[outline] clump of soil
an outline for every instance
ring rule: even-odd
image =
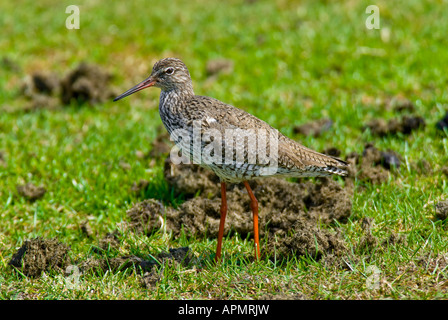
[[[112,78],[111,74],[105,71],[98,66],[93,64],[81,63],[78,67],[71,71],[61,82],[61,101],[65,104],[69,104],[73,100],[82,103],[86,102],[92,104],[104,102],[115,95],[109,88],[109,83]]]
[[[397,153],[391,150],[383,151],[378,150],[372,143],[367,143],[361,156],[358,153],[354,152],[346,156],[346,161],[350,163],[349,170],[349,179],[356,177],[357,179],[373,183],[374,184],[379,184],[388,180],[389,176],[389,171],[392,169],[399,169],[399,167],[401,162],[400,157]]]
[[[93,251],[99,253],[111,250],[115,250],[119,248],[120,244],[120,234],[116,229],[116,231],[108,233],[101,239],[99,240],[98,247],[92,247]]]
[[[91,237],[93,236],[93,232],[89,222],[88,220],[84,222],[80,225],[80,226],[81,231],[85,236],[90,238]]]
[[[398,96],[393,98],[388,102],[389,106],[393,108],[393,110],[400,113],[407,112],[411,113],[415,111],[415,107],[412,101],[404,97]]]
[[[151,289],[156,286],[157,283],[161,281],[163,275],[153,270],[149,272],[144,272],[146,273],[142,276],[141,281],[142,286],[146,288],[147,289]]]
[[[399,133],[406,135],[412,134],[412,131],[419,129],[424,128],[426,124],[424,118],[420,116],[416,116],[404,115],[400,119],[396,118],[392,119],[387,122],[383,119],[375,119],[367,123],[363,130],[369,129],[372,134],[380,136],[395,135]]]
[[[215,197],[220,191],[219,182],[219,178],[211,171],[194,164],[190,164],[174,165],[171,161],[169,157],[167,157],[164,166],[164,176],[167,182],[174,190],[178,194],[183,194],[188,197],[192,197],[199,193],[203,196],[208,197]]]
[[[332,127],[333,123],[334,122],[330,119],[325,118],[319,120],[307,123],[299,126],[295,126],[293,129],[293,133],[300,134],[306,136],[312,136],[316,137],[320,136],[323,132],[327,131]]]
[[[28,200],[31,201],[35,201],[41,198],[45,195],[46,191],[46,189],[42,186],[36,186],[30,182],[24,185],[17,185],[16,187],[19,194],[24,197]]]
[[[436,123],[436,128],[443,131],[443,130],[448,129],[448,110],[445,115],[441,120]]]
[[[110,89],[109,84],[112,76],[97,65],[82,63],[77,67],[61,79],[57,74],[46,71],[37,71],[26,77],[21,88],[22,93],[30,102],[24,109],[30,111],[44,108],[47,109],[54,109],[61,103],[68,106],[73,99],[79,103],[85,103],[94,104],[103,102],[115,96],[115,92]]]
[[[129,227],[138,232],[148,233],[161,229],[171,232],[177,237],[183,228],[188,234],[192,234],[216,237],[219,229],[221,201],[220,197],[219,182],[214,173],[195,165],[174,165],[167,158],[165,170],[165,177],[176,193],[182,193],[189,197],[193,197],[198,191],[202,191],[201,196],[188,199],[178,209],[166,208],[158,201],[153,199],[146,200],[137,204],[127,212],[130,220]],[[353,190],[344,188],[337,182],[331,179],[323,179],[316,183],[310,181],[295,183],[275,178],[268,178],[250,182],[253,191],[258,200],[260,217],[260,234],[281,234],[286,235],[299,217],[303,217],[315,224],[319,221],[328,224],[335,220],[344,221],[351,215],[351,200]],[[224,233],[237,232],[244,236],[253,233],[252,212],[250,206],[250,199],[243,185],[229,184],[227,190],[228,213],[225,226]]]
[[[448,218],[448,200],[444,200],[446,201],[441,201],[436,204],[435,207],[436,217],[441,220],[444,220]]]
[[[35,90],[40,93],[50,95],[57,92],[59,88],[60,83],[60,79],[59,78],[56,74],[52,73],[47,73],[37,72],[32,75],[32,80]]]
[[[112,258],[101,258],[99,259],[91,257],[85,260],[78,264],[80,270],[84,273],[94,271],[92,272],[99,271],[105,272],[111,270],[114,272],[127,269],[133,267],[134,265],[138,265],[144,260],[136,256],[130,255],[125,256]]]
[[[232,60],[228,59],[224,59],[222,58],[220,59],[212,59],[207,61],[206,68],[206,72],[208,76],[214,76],[220,73],[227,74],[228,74],[232,73],[234,65]]]
[[[341,150],[338,149],[334,147],[330,147],[322,151],[322,153],[330,156],[336,157],[340,157],[341,153]]]
[[[171,208],[166,208],[160,201],[153,199],[147,199],[138,203],[126,212],[129,220],[127,227],[137,233],[142,233],[149,234],[156,230],[161,230],[163,231],[175,229],[173,223],[177,226],[175,211]]]
[[[40,95],[38,94],[46,95],[50,95],[55,94],[59,92],[60,79],[55,73],[45,72],[38,71],[38,72],[33,73],[25,78],[21,88],[22,94],[30,98],[31,98],[35,95]]]
[[[40,276],[42,272],[55,269],[58,270],[63,269],[68,263],[68,254],[70,247],[60,242],[56,239],[50,239],[34,238],[36,239],[26,240],[22,246],[13,256],[9,264],[17,269],[27,276],[34,277]]]
[[[316,224],[302,218],[298,218],[293,227],[293,235],[269,240],[266,250],[267,254],[273,259],[283,259],[293,256],[308,255],[317,260],[326,254],[342,255],[346,250],[342,238],[336,234],[333,234],[327,230],[317,228]]]
[[[141,279],[141,283],[148,289],[154,288],[158,282],[162,280],[163,273],[157,272],[155,267],[160,266],[174,265],[179,264],[183,266],[188,266],[192,262],[193,256],[189,247],[180,247],[182,248],[169,249],[169,253],[165,252],[160,253],[157,257],[157,261],[146,261],[140,264],[143,270],[150,270],[145,272]]]
[[[163,252],[158,255],[157,256],[157,260],[162,264],[168,261],[174,261],[181,264],[186,265],[188,265],[191,261],[193,257],[189,247],[181,247],[179,248],[171,248],[170,247],[169,252]]]
[[[442,170],[442,173],[448,177],[448,166],[443,166],[445,167],[442,167],[441,172]]]
[[[149,260],[145,260],[139,257],[132,255],[128,255],[112,258],[89,258],[81,262],[79,266],[82,272],[96,271],[100,270],[104,272],[108,270],[117,271],[135,267],[139,267],[146,272],[152,272],[154,268],[163,267],[174,264],[180,264],[183,266],[187,266],[192,261],[193,255],[188,247],[183,247],[179,248],[175,248],[169,249],[169,252],[163,252],[157,255],[152,256],[156,259]]]
[[[54,96],[59,93],[60,78],[56,74],[47,72],[36,72],[26,77],[23,84],[21,90],[22,94],[31,102],[24,107],[24,111],[32,111],[45,108],[48,109],[54,109],[58,104],[58,99]]]

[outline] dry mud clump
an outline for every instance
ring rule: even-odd
[[[206,72],[209,77],[214,76],[221,73],[225,74],[229,74],[232,73],[234,65],[233,61],[228,59],[220,58],[218,59],[212,59],[207,61],[206,68]]]
[[[423,117],[419,116],[404,115],[400,118],[395,118],[388,121],[381,119],[375,119],[367,123],[364,129],[369,129],[372,134],[380,136],[395,135],[399,133],[406,135],[412,134],[412,131],[419,129],[424,128],[426,124]]]
[[[447,111],[444,117],[436,123],[436,128],[443,131],[444,130],[448,129],[448,111]]]
[[[59,85],[60,87],[60,78],[54,73],[42,71],[38,71],[26,77],[22,85],[21,93],[31,102],[23,108],[27,111],[31,111],[41,109],[43,108],[48,109],[54,109],[58,104],[58,100],[55,96],[60,92]]]
[[[68,72],[66,76],[61,78],[55,73],[47,71],[37,71],[26,77],[21,88],[22,94],[31,102],[24,108],[31,111],[44,108],[49,109],[55,109],[60,103],[67,105],[74,101],[78,103],[88,103],[92,105],[97,103],[101,103],[117,95],[110,87],[111,74],[105,71],[100,67],[93,64],[82,63],[74,69]]]
[[[199,192],[204,197],[214,197],[219,194],[220,189],[219,185],[220,181],[218,177],[211,171],[194,164],[185,164],[177,166],[172,163],[169,157],[167,157],[164,166],[164,176],[169,185],[173,188],[176,193],[183,194],[188,197],[192,197]]]
[[[160,268],[168,265],[179,264],[183,266],[188,266],[192,260],[194,256],[189,247],[183,247],[179,248],[173,248],[169,249],[169,252],[162,252],[158,254],[153,254],[154,259],[150,260],[145,260],[134,255],[127,255],[113,258],[103,257],[97,258],[91,257],[77,264],[82,272],[99,271],[99,270],[104,272],[108,270],[117,271],[135,267],[140,267],[145,272],[152,272],[154,268]]]
[[[16,268],[22,273],[27,276],[34,277],[40,276],[42,272],[52,270],[63,270],[68,263],[68,253],[70,249],[66,244],[61,243],[56,239],[50,239],[34,238],[36,239],[26,240],[22,246],[13,256],[9,264],[10,265]]]
[[[363,181],[370,182],[374,184],[380,184],[387,181],[389,179],[390,171],[393,169],[399,169],[401,162],[400,156],[395,152],[391,150],[382,151],[378,149],[371,143],[367,143],[361,156],[355,152],[348,154],[345,160],[350,164],[349,171],[349,177],[348,182],[353,183],[352,179],[356,178]]]
[[[283,254],[280,248],[281,255],[292,254],[302,254],[306,251],[333,252],[341,249],[339,235],[333,235],[317,227],[319,223],[329,224],[336,220],[344,223],[351,213],[353,190],[342,186],[339,182],[332,179],[323,179],[314,183],[310,180],[294,182],[273,178],[249,182],[259,203],[260,235],[274,239],[276,235],[284,238],[278,246],[287,248]],[[165,206],[157,200],[149,199],[137,204],[127,212],[130,221],[128,225],[132,230],[148,234],[156,230],[172,232],[174,236],[180,235],[182,228],[187,234],[201,236],[216,237],[218,233],[221,201],[220,197],[219,180],[212,172],[195,165],[174,165],[167,159],[164,173],[167,181],[177,194],[183,193],[188,199],[177,209]],[[228,215],[226,219],[224,234],[236,232],[245,237],[253,233],[252,213],[250,207],[250,199],[244,186],[240,184],[229,184],[227,190]],[[319,234],[318,249],[314,245],[315,234]],[[300,235],[290,236],[295,229]],[[279,247],[273,243],[270,247]],[[200,196],[195,197],[199,192]]]
[[[293,227],[293,232],[291,236],[274,238],[270,238],[266,251],[271,258],[280,259],[286,258],[290,256],[305,255],[312,256],[315,260],[320,259],[323,255],[330,254],[340,256],[347,251],[341,236],[326,229],[320,229],[303,218],[298,218]]]
[[[448,200],[444,200],[446,201],[441,201],[435,204],[435,209],[436,217],[441,220],[444,220],[448,218]]]
[[[45,195],[46,191],[46,189],[42,186],[36,186],[32,183],[28,183],[24,185],[17,185],[16,187],[19,194],[25,198],[30,201],[35,201],[41,198]]]
[[[82,103],[87,102],[91,104],[101,103],[116,95],[109,89],[109,83],[112,77],[111,75],[103,70],[98,66],[91,64],[81,63],[78,67],[70,72],[61,82],[61,102],[68,105],[72,99]]]

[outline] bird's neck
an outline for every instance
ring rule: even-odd
[[[169,112],[170,113],[177,113],[181,111],[185,104],[185,102],[195,95],[193,89],[192,85],[187,85],[180,88],[176,88],[168,90],[162,90],[160,95],[159,108],[160,112],[163,113]]]

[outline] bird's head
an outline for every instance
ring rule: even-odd
[[[174,58],[167,58],[160,60],[154,64],[151,75],[143,81],[114,99],[116,101],[148,87],[159,87],[162,91],[181,90],[185,90],[192,91],[192,81],[188,70],[185,64],[180,59]]]

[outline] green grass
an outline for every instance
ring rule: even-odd
[[[56,1],[24,1],[19,4],[4,1],[0,5],[0,24],[3,35],[0,40],[0,58],[6,57],[18,64],[20,71],[4,68],[0,75],[0,149],[5,155],[6,168],[0,167],[0,298],[63,299],[163,299],[256,298],[278,292],[315,299],[432,299],[448,297],[448,269],[442,264],[448,242],[446,222],[435,220],[432,202],[448,198],[447,177],[439,172],[448,161],[448,135],[437,133],[434,126],[448,108],[447,37],[446,1],[377,1],[381,15],[381,30],[365,29],[365,9],[370,2],[294,1],[216,2],[198,0],[163,2],[134,1],[130,3],[80,2],[81,26],[80,30],[67,30],[65,8],[72,3]],[[126,219],[126,210],[143,198],[129,192],[133,182],[143,178],[152,182],[146,196],[161,199],[168,204],[178,205],[183,199],[176,198],[163,180],[162,162],[150,169],[146,160],[138,159],[136,151],[147,151],[161,123],[157,110],[159,90],[147,90],[117,103],[111,101],[91,107],[69,106],[54,110],[22,111],[27,101],[19,94],[22,78],[36,70],[49,70],[63,75],[82,61],[99,64],[115,75],[113,83],[121,93],[146,77],[155,61],[166,56],[180,56],[189,67],[197,94],[211,96],[244,109],[261,118],[291,137],[316,150],[332,146],[342,149],[343,156],[353,151],[362,152],[365,143],[372,141],[378,148],[396,150],[404,159],[401,171],[384,184],[376,185],[358,181],[350,221],[329,228],[339,228],[356,259],[347,262],[348,268],[329,267],[305,257],[280,264],[265,259],[257,263],[252,262],[252,241],[235,236],[224,241],[224,263],[217,266],[210,262],[217,240],[198,238],[167,238],[158,233],[150,237],[129,234],[121,243],[120,253],[146,257],[172,247],[189,246],[201,259],[203,266],[196,270],[172,266],[164,267],[162,280],[150,291],[142,286],[140,273],[131,270],[82,275],[77,290],[67,289],[64,275],[55,272],[36,279],[22,278],[6,264],[24,240],[35,237],[55,237],[71,246],[71,256],[74,260],[88,256],[92,245]],[[397,115],[375,101],[403,95],[415,104],[416,113],[425,117],[427,126],[409,136],[379,138],[361,130],[365,122],[376,117],[389,119]],[[382,240],[393,232],[405,236],[408,243],[374,249],[368,253],[357,252],[355,248],[363,234],[359,222],[364,216],[375,219],[372,234]],[[292,126],[328,116],[335,121],[332,129],[318,138],[294,136]],[[207,81],[206,61],[221,57],[234,60],[234,72],[222,74],[214,81]],[[18,195],[16,185],[27,182],[44,185],[48,190],[43,199],[30,203]],[[366,286],[368,266],[376,266],[380,271],[380,289],[371,291]],[[420,173],[411,165],[425,158],[434,171],[426,174]],[[94,239],[85,238],[79,226],[88,218],[93,229]],[[129,170],[124,169],[119,162],[132,164]]]

